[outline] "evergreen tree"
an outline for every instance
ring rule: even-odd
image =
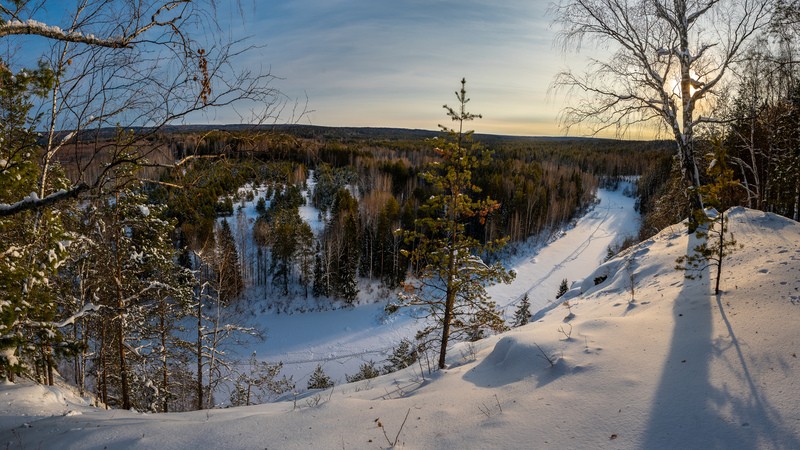
[[[403,338],[398,345],[399,346],[393,348],[392,353],[387,360],[388,364],[384,366],[384,373],[389,373],[397,371],[407,367],[417,361],[418,357],[417,349],[409,339]]]
[[[164,206],[147,203],[138,184],[130,183],[125,187],[116,187],[114,198],[103,197],[82,209],[85,236],[78,240],[80,250],[87,258],[73,261],[103,269],[88,271],[70,272],[82,277],[73,281],[82,283],[85,289],[84,295],[89,295],[103,306],[91,327],[95,334],[93,364],[99,396],[103,402],[127,409],[132,407],[140,410],[165,411],[173,395],[171,375],[184,360],[185,343],[180,336],[178,322],[187,315],[191,298],[191,273],[178,265],[171,237],[174,224],[164,218]],[[121,167],[118,180],[126,176]]]
[[[334,386],[334,384],[330,377],[325,373],[321,365],[318,364],[308,381],[307,388],[310,389],[326,389]]]
[[[298,228],[296,237],[298,246],[297,253],[297,257],[300,275],[300,282],[304,289],[304,296],[308,299],[309,291],[309,287],[312,283],[314,278],[315,259],[314,236],[310,226],[307,222],[301,220]]]
[[[316,253],[314,263],[314,275],[312,293],[314,297],[326,297],[330,295],[330,291],[329,287],[330,283],[330,275],[326,264],[327,254],[318,242],[316,248]]]
[[[216,232],[216,251],[214,265],[215,272],[218,279],[219,291],[218,296],[223,303],[228,303],[239,297],[243,290],[243,284],[237,247],[233,234],[227,219],[224,219],[218,226]]]
[[[556,295],[556,299],[558,299],[568,292],[569,288],[568,284],[568,280],[566,278],[561,281],[559,288]]]
[[[358,202],[347,189],[342,188],[336,192],[331,213],[331,221],[326,231],[327,248],[328,252],[327,259],[333,270],[330,274],[331,295],[351,303],[356,299],[358,292],[357,281],[358,269],[360,257],[358,213]]]
[[[466,82],[462,79],[461,90],[455,93],[459,103],[458,111],[445,105],[448,115],[458,126],[457,130],[441,126],[450,137],[442,147],[435,150],[441,159],[422,175],[434,191],[423,207],[424,217],[416,219],[414,231],[406,231],[406,241],[417,243],[415,249],[407,254],[417,270],[417,278],[404,283],[398,305],[390,305],[390,311],[399,306],[422,306],[429,321],[417,335],[420,340],[429,344],[439,336],[439,368],[444,368],[448,344],[451,338],[477,337],[486,329],[497,332],[506,329],[500,314],[486,292],[486,286],[500,282],[509,283],[514,277],[514,273],[507,270],[499,262],[488,266],[479,256],[492,251],[505,244],[506,238],[482,244],[467,233],[467,222],[475,221],[482,225],[491,213],[499,208],[499,203],[490,199],[476,200],[471,196],[479,194],[480,190],[472,181],[473,172],[486,163],[492,157],[472,142],[472,131],[464,131],[465,122],[481,116],[467,112]]]
[[[369,361],[364,363],[360,366],[359,371],[353,375],[345,375],[346,381],[349,383],[351,383],[368,379],[374,378],[380,375],[379,370],[375,367],[375,363],[373,361]]]
[[[531,317],[529,296],[527,291],[518,305],[513,318],[512,327],[519,327],[527,324]]]
[[[707,205],[715,209],[696,218],[699,225],[694,234],[701,241],[690,254],[678,258],[676,269],[688,271],[687,278],[692,279],[697,274],[702,277],[702,272],[710,267],[716,267],[715,295],[719,295],[721,274],[724,260],[736,247],[737,243],[734,238],[728,231],[725,210],[736,203],[741,187],[740,183],[734,178],[733,170],[728,167],[726,151],[721,143],[712,139],[711,143],[714,147],[714,158],[709,165],[707,174],[714,181],[701,187],[702,194],[707,201]]]
[[[48,206],[37,210],[26,210],[8,215],[0,213],[0,378],[12,378],[25,368],[32,368],[40,381],[53,384],[54,349],[65,348],[61,343],[64,336],[56,325],[60,316],[68,316],[75,312],[66,305],[59,303],[54,284],[56,270],[63,264],[68,253],[64,243],[68,238],[62,223],[63,213],[75,205],[66,202],[59,211]],[[69,183],[59,165],[52,162],[39,145],[36,129],[40,124],[41,116],[34,113],[33,106],[36,97],[44,97],[53,84],[53,72],[43,63],[36,69],[22,69],[15,74],[0,60],[0,210],[10,211],[17,202],[36,202],[51,194],[67,187]],[[47,159],[48,165],[40,164]]]

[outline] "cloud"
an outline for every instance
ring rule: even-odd
[[[244,7],[248,19],[238,32],[242,36],[249,35],[252,43],[264,46],[239,63],[270,67],[273,73],[284,78],[275,85],[291,97],[309,97],[312,123],[326,125],[420,127],[424,121],[431,130],[444,118],[440,105],[454,102],[453,93],[462,77],[466,77],[474,108],[488,117],[538,117],[538,124],[531,128],[546,134],[558,134],[553,106],[546,101],[547,86],[564,62],[552,45],[553,37],[543,2],[517,1],[495,2],[473,0],[459,1],[426,1],[412,0],[389,2],[358,0],[303,0],[290,2],[258,2]],[[493,118],[490,132],[512,129]],[[550,130],[543,122],[552,121]]]

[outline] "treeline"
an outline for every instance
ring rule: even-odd
[[[399,286],[411,269],[404,252],[412,250],[415,242],[406,242],[397,230],[414,228],[415,220],[427,214],[420,208],[435,191],[418,176],[428,165],[438,161],[434,150],[438,139],[382,139],[360,140],[350,137],[327,141],[288,135],[256,135],[218,131],[202,134],[171,134],[166,138],[178,158],[188,150],[225,157],[218,160],[198,160],[179,174],[167,173],[161,180],[165,183],[153,191],[152,198],[167,204],[169,213],[178,221],[178,245],[194,250],[211,236],[210,229],[219,214],[231,215],[231,225],[236,232],[243,285],[260,287],[269,306],[280,310],[285,298],[297,297],[339,300],[351,305],[358,298],[358,279],[375,280],[390,290]],[[484,243],[506,235],[518,242],[564,224],[592,203],[594,191],[602,182],[642,173],[669,156],[668,143],[578,139],[572,140],[500,139],[486,138],[493,146],[492,156],[473,178],[481,194],[499,201],[501,207],[486,218],[476,218],[467,224],[466,233]],[[322,228],[315,234],[301,217],[298,209],[307,205],[317,208]],[[257,202],[257,217],[248,219],[243,207]],[[191,187],[171,190],[173,183]]]

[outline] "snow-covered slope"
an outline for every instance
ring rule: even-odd
[[[13,448],[259,448],[372,449],[388,447],[400,429],[397,447],[413,449],[452,448],[587,448],[721,448],[800,448],[800,332],[800,224],[766,213],[738,208],[730,212],[730,228],[743,247],[727,258],[719,297],[713,295],[708,274],[690,281],[674,268],[676,259],[695,244],[683,227],[677,224],[606,264],[569,293],[574,317],[566,323],[567,309],[558,306],[531,324],[474,344],[474,353],[462,345],[451,352],[449,369],[423,377],[416,367],[365,382],[346,385],[293,401],[250,407],[176,414],[148,415],[124,411],[107,411],[72,405],[50,410],[59,415],[20,423],[20,414],[38,414],[21,406],[21,388],[0,386],[4,417],[0,417],[0,443]],[[608,277],[596,286],[593,279],[602,275]],[[60,415],[69,410],[83,413]]]
[[[388,318],[383,313],[385,302],[367,299],[370,295],[365,288],[361,295],[365,302],[353,309],[309,312],[293,315],[269,313],[261,315],[258,319],[261,327],[267,330],[267,340],[240,350],[244,357],[255,351],[259,357],[274,362],[283,361],[285,374],[293,377],[298,386],[303,387],[318,363],[337,383],[345,381],[345,375],[357,372],[360,365],[371,360],[379,364],[404,337],[412,338],[420,326],[404,309]],[[517,277],[512,284],[491,286],[488,291],[509,320],[513,317],[516,304],[525,292],[529,293],[533,312],[556,305],[552,303],[562,278],[571,282],[585,277],[592,272],[607,254],[607,248],[637,233],[640,218],[634,207],[634,199],[623,194],[627,182],[615,190],[600,189],[597,194],[598,203],[570,228],[560,233],[557,238],[543,246],[531,243],[505,262],[516,271]]]

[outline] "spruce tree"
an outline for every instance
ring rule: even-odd
[[[318,364],[309,379],[307,385],[307,389],[325,389],[333,386],[334,384],[332,380],[324,371],[321,365]]]
[[[531,317],[529,296],[527,291],[518,305],[513,318],[512,327],[519,327],[527,324]]]
[[[556,299],[558,299],[568,292],[569,288],[568,284],[568,280],[566,278],[561,281],[559,288],[556,295]]]
[[[237,246],[231,229],[227,219],[223,219],[216,231],[216,257],[214,263],[214,269],[217,277],[218,293],[220,300],[224,303],[228,303],[239,297],[243,290],[243,283],[239,261]]]
[[[444,368],[448,344],[451,339],[474,338],[486,330],[496,332],[504,330],[505,326],[496,305],[487,294],[486,287],[499,282],[510,283],[515,274],[505,269],[500,262],[488,265],[479,257],[506,244],[507,238],[481,243],[467,232],[467,224],[472,223],[483,224],[489,215],[499,208],[499,203],[490,198],[476,199],[481,190],[472,182],[473,172],[486,164],[492,156],[471,141],[473,132],[464,130],[465,123],[481,116],[467,112],[466,80],[461,79],[461,89],[455,93],[459,103],[457,110],[444,105],[448,115],[457,126],[457,130],[440,125],[449,138],[436,151],[440,160],[430,166],[422,176],[434,192],[421,209],[422,216],[415,221],[415,228],[405,232],[407,242],[417,244],[414,249],[407,253],[417,271],[415,278],[404,283],[398,305],[390,305],[390,311],[399,306],[420,306],[429,321],[417,335],[420,340],[429,344],[438,340],[439,347],[438,368]]]
[[[344,300],[348,303],[352,303],[356,298],[359,291],[357,285],[357,279],[360,256],[358,202],[347,189],[341,188],[336,192],[331,212],[331,223],[326,231],[329,251],[328,256],[334,271],[330,274],[331,280],[331,295]]]

